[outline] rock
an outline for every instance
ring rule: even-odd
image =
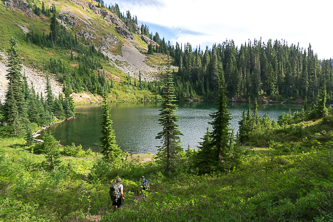
[[[67,29],[68,30],[72,29],[71,28],[67,26],[66,22],[64,22],[64,21],[57,18],[56,17],[57,22]]]
[[[18,25],[23,31],[26,35],[28,33],[31,31],[29,29],[23,26],[19,25]]]
[[[111,32],[109,36],[106,36],[100,39],[99,48],[100,46],[101,50],[104,50],[111,49],[111,46],[120,43],[120,42],[116,36],[111,34]]]
[[[113,14],[109,13],[103,13],[104,19],[106,21],[115,25],[116,26],[120,26],[118,27],[125,26],[125,25],[118,17]]]
[[[78,27],[79,25],[76,21],[75,23],[76,18],[73,16],[69,16],[62,14],[58,16],[60,17],[59,18],[63,21],[71,25],[72,26]]]
[[[126,29],[122,28],[124,27],[116,26],[115,28],[117,32],[126,38],[126,39],[133,40],[135,39],[134,35]]]
[[[4,0],[4,4],[10,8],[11,10],[18,11],[25,13],[27,17],[33,18],[35,16],[33,12],[32,8],[30,8],[28,3],[24,0]]]
[[[126,39],[133,40],[135,39],[134,35],[130,32],[128,27],[126,26],[122,20],[121,20],[111,12],[107,10],[99,8],[93,4],[89,3],[89,8],[95,12],[93,13],[100,15],[104,17],[104,20],[110,23],[115,25],[115,28],[117,32],[125,37]],[[136,28],[140,30],[140,28],[138,27]]]
[[[141,29],[136,23],[135,27],[136,25],[136,34],[141,35]]]
[[[83,37],[87,40],[95,39],[96,37],[96,35],[84,30],[80,30],[75,33],[79,36],[82,36]]]
[[[23,64],[21,73],[27,77],[27,81],[30,88],[32,82],[36,93],[40,94],[42,91],[44,98],[46,95],[45,91],[46,87],[46,74],[40,71],[27,67]],[[5,97],[8,85],[8,81],[6,77],[8,67],[5,65],[8,63],[6,54],[2,52],[0,52],[0,56],[3,60],[0,60],[0,102],[4,104],[5,98]],[[62,94],[62,90],[63,86],[58,82],[56,76],[54,75],[50,75],[50,82],[52,90],[54,97],[58,98],[59,94]]]
[[[155,49],[157,45],[159,48],[159,44],[152,40],[146,36],[144,35],[140,35],[141,39],[147,44],[150,45],[148,44],[152,44]]]

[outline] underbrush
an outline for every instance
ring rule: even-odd
[[[94,155],[83,157],[61,157],[61,163],[52,170],[44,169],[42,164],[45,160],[45,156],[30,153],[26,148],[22,139],[9,138],[0,140],[0,219],[8,221],[81,221],[96,218],[105,221],[328,221],[333,220],[333,194],[333,151],[331,141],[323,143],[316,140],[312,141],[312,148],[305,147],[300,143],[294,143],[289,146],[290,151],[284,151],[287,147],[282,142],[269,141],[270,148],[245,149],[242,164],[239,168],[224,174],[204,175],[200,176],[189,174],[182,170],[169,177],[164,176],[155,161],[141,163],[135,158],[128,161],[126,156],[114,163],[109,163]],[[113,213],[108,192],[109,186],[118,175],[122,178],[125,194],[123,209]],[[148,198],[144,202],[140,197],[140,178],[143,174],[150,181],[151,191],[147,193]],[[72,145],[70,150],[79,150],[77,146]],[[293,151],[294,147],[298,147],[299,151]]]
[[[295,155],[275,155],[272,149],[249,150],[240,168],[230,173],[211,176],[206,175],[200,176],[181,174],[174,178],[164,178],[162,186],[158,186],[148,200],[144,202],[134,202],[123,211],[115,214],[106,214],[102,221],[232,221],[329,221],[333,219],[333,196],[332,192],[333,188],[333,171],[332,149],[328,149]]]

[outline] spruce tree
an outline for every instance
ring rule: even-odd
[[[54,99],[50,83],[49,76],[48,74],[46,77],[47,82],[46,83],[46,95],[47,93],[46,102],[47,108],[50,112],[54,112]]]
[[[55,9],[54,7],[53,15],[50,21],[51,21],[50,26],[51,33],[53,42],[55,43],[57,41],[58,37],[58,32],[57,28],[58,24],[56,23],[58,23],[56,19],[56,14]]]
[[[32,129],[31,124],[27,124],[26,127],[26,135],[25,137],[26,141],[26,145],[29,146],[33,144],[34,143],[34,139]]]
[[[104,97],[102,109],[103,110],[101,126],[102,126],[102,137],[100,138],[102,151],[101,152],[104,156],[104,158],[110,161],[113,161],[120,157],[122,152],[120,148],[118,147],[116,143],[116,139],[114,131],[112,127],[113,122],[110,118],[109,108],[107,102],[107,98],[105,94]]]
[[[211,140],[211,134],[208,127],[205,135],[201,139],[204,141],[200,142],[199,141],[200,146],[198,146],[198,150],[196,154],[195,163],[196,168],[198,169],[198,173],[201,174],[210,173],[215,170],[216,164],[212,151]]]
[[[9,55],[8,59],[9,63],[7,67],[10,68],[6,71],[8,72],[6,76],[9,82],[8,85],[8,89],[6,95],[6,99],[4,107],[6,120],[10,126],[12,126],[13,130],[13,134],[16,136],[24,134],[24,125],[28,124],[26,102],[24,98],[25,95],[24,92],[25,85],[24,87],[23,77],[21,73],[21,69],[22,69],[20,56],[15,39],[11,37],[10,42],[10,47],[7,51]]]
[[[173,78],[172,74],[169,70],[166,77],[165,87],[164,90],[162,108],[159,115],[160,115],[159,122],[162,127],[162,131],[157,134],[156,138],[161,140],[162,145],[158,147],[158,151],[157,157],[160,161],[167,174],[172,171],[174,171],[176,167],[178,162],[179,154],[182,150],[182,148],[179,143],[180,143],[180,136],[183,135],[178,129],[178,125],[175,123],[179,120],[176,114],[177,106],[173,102],[175,101],[174,88]]]
[[[321,91],[320,96],[319,96],[316,108],[316,116],[319,118],[326,116],[327,116],[328,112],[328,111],[326,107],[326,86],[324,86]]]
[[[42,146],[42,153],[44,153],[46,154],[45,158],[46,160],[44,163],[44,164],[49,170],[53,170],[55,166],[59,165],[60,161],[60,153],[59,146],[56,144],[58,143],[55,139],[51,134],[52,133],[45,133],[43,137],[44,142]]]
[[[217,170],[222,171],[227,167],[229,160],[229,145],[228,147],[229,141],[229,122],[231,119],[231,115],[227,107],[227,99],[225,95],[225,91],[222,83],[220,87],[220,93],[217,102],[218,110],[214,113],[210,115],[213,119],[210,123],[212,126],[213,130],[211,134],[212,138],[211,146],[213,147],[214,157],[217,167]]]
[[[260,118],[258,114],[258,109],[257,98],[255,98],[254,103],[253,118],[254,123],[257,127],[260,123]]]

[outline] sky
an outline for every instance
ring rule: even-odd
[[[249,40],[261,39],[265,42],[270,39],[275,40],[285,40],[289,45],[294,44],[307,49],[310,43],[312,48],[317,55],[319,59],[326,59],[333,58],[333,23],[331,14],[332,12],[333,1],[329,0],[319,0],[315,1],[303,0],[281,0],[277,1],[257,0],[176,0],[118,0],[118,2],[113,2],[106,0],[106,5],[117,3],[122,12],[129,10],[132,15],[137,15],[139,27],[142,24],[148,24],[150,32],[156,33],[175,44],[176,42],[184,44],[188,42],[195,48],[200,45],[201,49],[211,48],[214,43],[218,44],[228,40],[233,40],[238,47]]]

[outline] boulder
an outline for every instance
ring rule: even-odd
[[[122,27],[118,26],[115,27],[115,28],[118,33],[126,38],[126,39],[133,40],[135,39],[134,35],[129,31],[126,29]]]
[[[74,16],[64,15],[66,14],[62,14],[58,16],[60,17],[59,18],[63,21],[71,25],[72,26],[78,27],[79,25],[76,21],[75,23],[76,19]]]
[[[11,10],[18,11],[25,13],[27,17],[33,18],[35,16],[33,12],[32,8],[30,8],[28,3],[24,0],[4,0],[4,4],[10,8]]]
[[[77,35],[83,37],[83,35],[85,39],[88,40],[95,39],[96,37],[96,35],[89,32],[85,30],[80,30],[76,32]]]
[[[152,44],[155,49],[157,45],[159,48],[159,44],[152,40],[146,36],[144,35],[140,35],[141,39],[147,44],[150,45],[148,44]]]

